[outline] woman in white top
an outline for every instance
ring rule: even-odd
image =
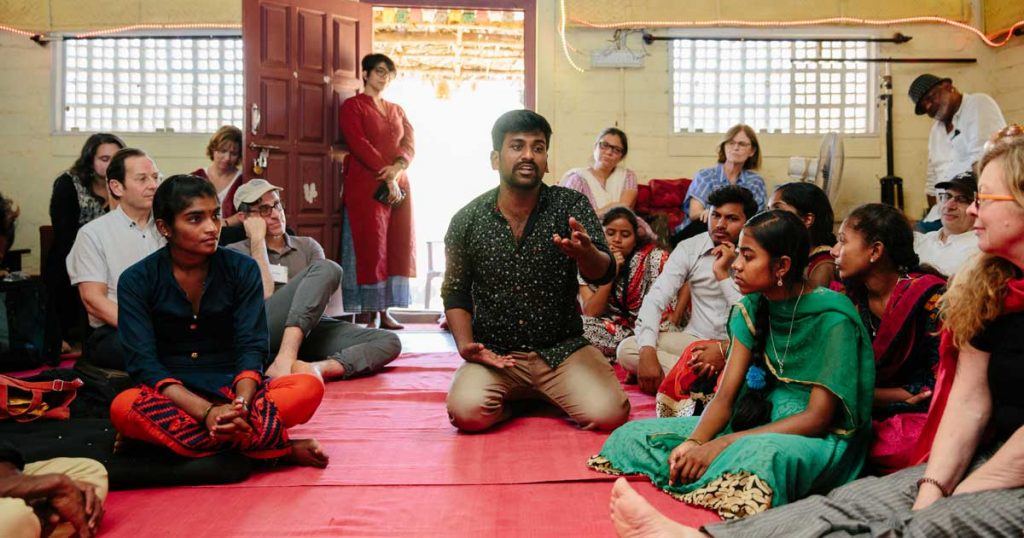
[[[632,209],[637,198],[637,179],[634,172],[620,165],[628,152],[628,142],[626,134],[618,128],[610,127],[603,130],[595,143],[593,154],[593,162],[589,167],[571,169],[563,176],[560,185],[580,192],[586,196],[600,218],[612,207],[620,206]]]

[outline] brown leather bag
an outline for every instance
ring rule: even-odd
[[[83,386],[84,382],[77,378],[70,381],[59,380],[31,382],[0,374],[0,421],[11,419],[17,422],[28,422],[42,418],[65,420],[70,417],[69,406],[77,395],[77,390]]]

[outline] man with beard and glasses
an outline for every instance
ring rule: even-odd
[[[482,431],[511,416],[509,401],[535,398],[548,400],[561,407],[581,428],[610,430],[626,422],[631,406],[606,358],[585,340],[577,301],[578,275],[591,284],[601,285],[611,281],[617,268],[603,237],[602,228],[587,198],[574,190],[542,184],[552,128],[543,117],[527,109],[503,113],[492,129],[491,167],[499,172],[500,185],[471,201],[453,217],[445,239],[447,266],[442,292],[448,322],[464,363],[456,372],[446,401],[450,422],[462,431]]]
[[[990,96],[980,93],[962,94],[950,78],[942,78],[928,73],[918,76],[912,83],[907,93],[914,104],[916,115],[926,115],[935,120],[930,131],[928,145],[928,161],[925,191],[930,211],[923,221],[934,224],[925,228],[930,231],[940,228],[940,218],[944,204],[936,203],[939,190],[938,183],[947,182],[961,173],[973,170],[974,163],[982,156],[984,144],[993,133],[1006,126],[1006,122],[998,105]]]

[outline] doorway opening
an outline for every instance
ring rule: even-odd
[[[411,300],[410,310],[443,310],[439,294],[441,279],[436,273],[444,270],[443,241],[450,219],[460,208],[485,191],[497,186],[497,176],[490,166],[489,154],[491,150],[490,130],[496,118],[508,110],[523,108],[526,100],[525,55],[525,13],[521,10],[431,8],[411,7],[373,7],[373,50],[388,55],[397,63],[398,75],[384,93],[386,99],[402,106],[414,130],[416,155],[408,170],[413,197],[417,263],[417,277],[410,282]]]

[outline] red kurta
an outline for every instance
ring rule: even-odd
[[[415,277],[415,251],[412,212],[412,201],[408,178],[404,171],[399,178],[399,184],[407,194],[405,200],[397,207],[393,208],[375,201],[374,194],[380,183],[376,178],[379,171],[401,157],[410,164],[414,155],[413,129],[400,106],[386,102],[386,116],[379,111],[370,96],[359,94],[348,99],[342,104],[339,115],[340,128],[349,150],[344,162],[345,173],[343,203],[347,213],[356,255],[357,283],[363,285],[379,283],[392,276]]]
[[[239,187],[244,183],[241,172],[240,171],[233,181],[226,194],[224,199],[221,204],[221,217],[226,219],[237,213],[237,209],[234,204],[234,196]],[[201,167],[190,174],[210,181],[206,169]]]

